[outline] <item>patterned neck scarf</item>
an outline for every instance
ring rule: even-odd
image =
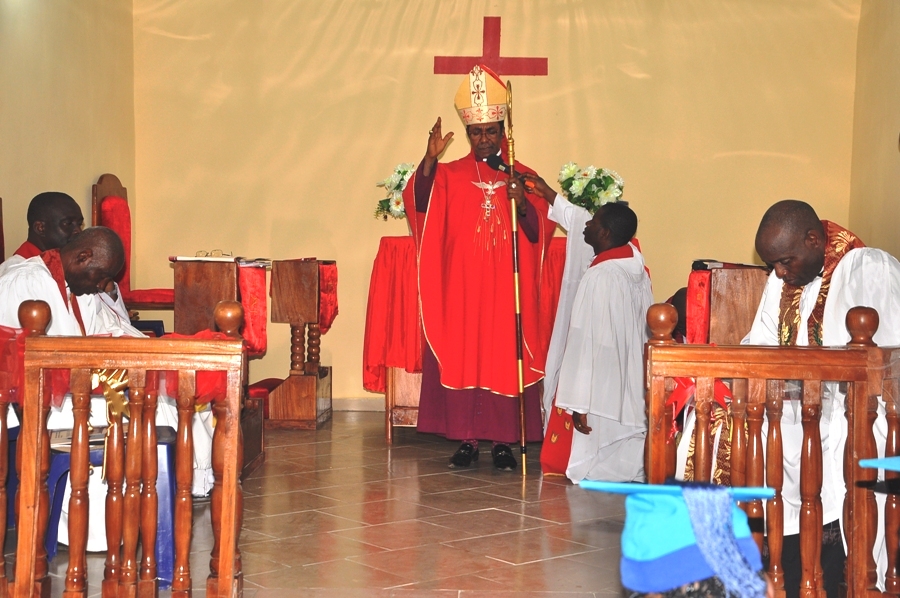
[[[850,250],[866,246],[863,242],[851,232],[830,221],[822,220],[826,238],[825,256],[823,271],[821,275],[822,281],[815,305],[807,323],[808,342],[810,346],[823,344],[823,336],[822,323],[825,303],[830,287],[833,272],[840,261]],[[800,300],[804,287],[791,285],[784,283],[781,297],[779,319],[779,345],[788,346],[797,345],[797,336],[801,321]]]

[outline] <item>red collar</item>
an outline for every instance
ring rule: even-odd
[[[41,250],[35,245],[29,241],[25,241],[15,252],[14,254],[22,257],[26,259],[37,256],[41,254]]]
[[[624,259],[634,257],[634,251],[630,244],[626,244],[602,252],[596,255],[590,266],[594,266],[602,262],[614,259]]]

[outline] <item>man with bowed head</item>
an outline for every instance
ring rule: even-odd
[[[477,66],[464,79],[454,102],[464,123],[471,150],[464,158],[448,163],[437,163],[454,134],[443,135],[440,117],[430,131],[426,153],[406,191],[407,212],[419,246],[419,287],[424,335],[422,388],[417,429],[462,442],[448,464],[452,467],[469,467],[479,456],[478,439],[492,441],[493,466],[501,470],[512,470],[518,465],[509,446],[519,440],[519,416],[515,305],[512,264],[511,201],[515,201],[519,221],[518,244],[527,439],[535,442],[542,438],[539,383],[543,375],[546,347],[537,330],[541,266],[553,232],[545,204],[536,205],[524,197],[523,184],[486,165],[485,158],[498,155],[508,164],[507,145],[503,122],[507,114],[506,87],[487,67]],[[534,172],[516,163],[517,172]]]
[[[842,346],[851,340],[845,322],[847,311],[856,306],[868,306],[877,310],[881,322],[873,340],[880,346],[900,345],[900,263],[885,251],[868,247],[853,233],[830,221],[821,220],[809,204],[795,200],[783,200],[772,205],[763,216],[755,238],[756,250],[762,260],[772,268],[750,331],[742,343],[755,345]],[[822,519],[824,524],[822,554],[825,587],[829,597],[836,596],[843,571],[844,553],[839,524],[844,499],[843,456],[847,433],[843,395],[834,383],[824,383],[820,430],[823,454]],[[785,540],[783,560],[787,597],[798,596],[800,579],[799,518],[801,506],[800,491],[800,463],[803,435],[800,409],[785,405],[781,422],[785,476],[783,491]],[[877,541],[879,577],[883,578],[885,559],[883,537]],[[883,409],[874,430],[880,449],[884,447]],[[802,395],[797,382],[789,381],[787,390],[794,389],[797,396]]]

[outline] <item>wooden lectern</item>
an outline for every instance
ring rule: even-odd
[[[271,296],[272,300],[271,323],[288,323],[291,327],[291,359],[289,376],[269,394],[269,417],[266,421],[267,428],[316,429],[329,420],[332,414],[331,367],[320,365],[319,288],[319,263],[331,263],[315,260],[285,260],[272,262]]]
[[[215,330],[214,309],[219,301],[236,301],[240,300],[238,288],[238,265],[233,259],[229,261],[174,261],[175,292],[174,313],[174,332],[180,334],[195,334],[204,330]]]
[[[766,270],[757,266],[735,265],[731,267],[693,270],[688,280],[687,312],[688,342],[698,344],[737,345],[750,330],[768,277]]]
[[[239,267],[236,261],[203,261],[200,257],[197,261],[174,261],[174,333],[190,335],[206,330],[216,330],[214,311],[219,301],[239,301],[238,272]],[[246,388],[243,393],[245,406],[241,411],[241,426],[243,437],[244,464],[242,478],[253,472],[265,460],[262,404],[256,399],[248,398]],[[245,383],[249,375],[246,370],[244,376]],[[245,371],[249,362],[245,360]]]

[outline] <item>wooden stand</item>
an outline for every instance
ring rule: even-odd
[[[750,330],[768,277],[767,273],[761,268],[745,267],[747,268],[726,268],[712,270],[710,285],[710,308],[709,343],[721,345],[737,345]]]
[[[174,331],[179,334],[195,334],[204,330],[215,330],[213,311],[219,301],[239,301],[239,295],[237,278],[238,274],[238,266],[236,262],[176,261],[174,265],[175,293],[174,322]]]
[[[417,423],[422,377],[422,373],[410,373],[402,368],[388,367],[386,381],[385,405],[386,427],[386,443],[393,443],[393,427],[415,427]]]
[[[266,422],[266,427],[310,430],[318,428],[330,419],[332,414],[331,385],[331,367],[320,366],[320,343],[321,333],[318,322],[319,304],[319,260],[287,260],[272,262],[272,305],[271,322],[276,323],[287,323],[291,325],[291,361],[289,374],[283,383],[274,389],[269,396],[269,418]]]
[[[216,330],[214,310],[219,301],[240,301],[238,282],[238,264],[233,261],[226,262],[212,261],[176,261],[174,265],[175,292],[174,309],[174,333],[190,335],[206,330]],[[263,408],[260,399],[248,398],[246,386],[243,391],[243,407],[241,411],[241,426],[243,438],[243,459],[242,480],[265,461],[263,422]],[[244,380],[248,380],[248,372],[244,371]],[[245,371],[249,366],[245,360]]]

